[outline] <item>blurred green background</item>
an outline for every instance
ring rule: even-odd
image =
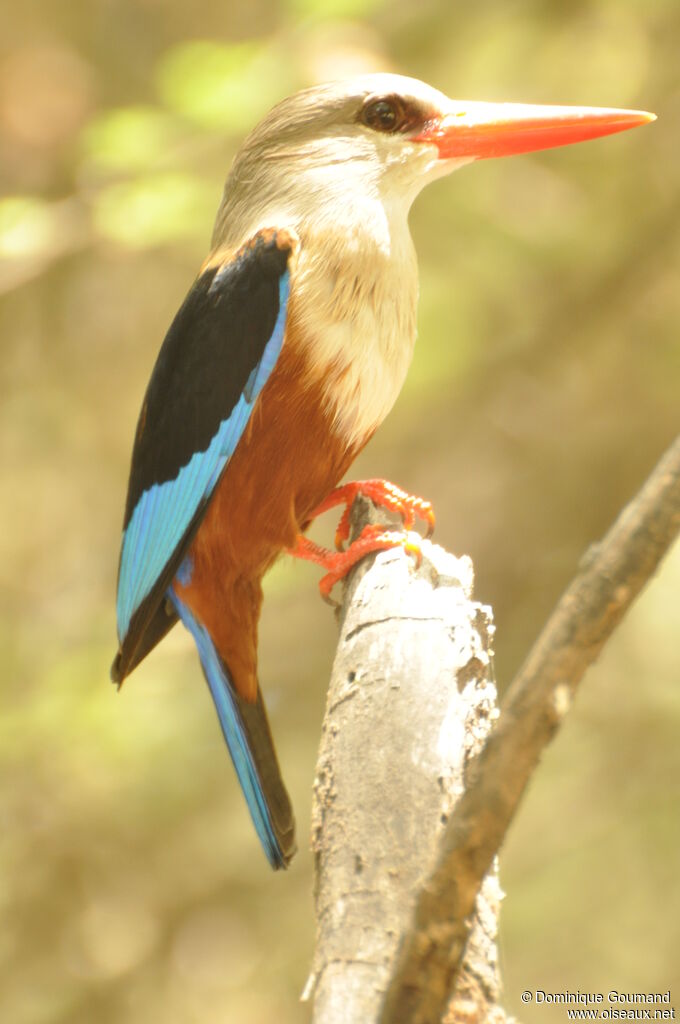
[[[115,644],[114,588],[129,455],[141,395],[165,331],[205,253],[228,164],[245,132],[274,101],[298,87],[357,71],[390,69],[422,78],[455,97],[639,107],[658,111],[656,125],[571,149],[469,167],[426,191],[413,209],[412,228],[422,270],[419,341],[409,381],[392,415],[355,466],[355,476],[386,476],[435,502],[440,543],[475,560],[478,598],[495,606],[498,684],[505,686],[583,553],[637,488],[678,429],[680,400],[679,291],[680,6],[676,0],[484,0],[471,6],[436,0],[308,0],[181,3],[177,0],[26,0],[4,5],[0,46],[0,664],[0,1021],[10,1024],[185,1024],[209,1021],[297,1024],[310,1016],[299,1002],[313,944],[309,806],[325,688],[336,642],[333,616],[316,594],[317,573],[307,565],[281,563],[269,580],[261,637],[261,675],[299,823],[300,854],[284,876],[271,873],[250,827],[192,646],[177,628],[117,695],[107,679]],[[680,648],[677,641],[680,551],[676,548],[588,677],[572,715],[545,759],[509,837],[502,861],[505,902],[501,946],[507,1006],[525,1021],[564,1021],[564,1010],[521,1005],[521,989],[574,990],[680,990],[680,815]]]

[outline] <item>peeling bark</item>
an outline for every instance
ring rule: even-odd
[[[377,1022],[401,936],[412,916],[415,895],[434,864],[441,833],[464,786],[467,766],[482,748],[497,712],[491,662],[492,619],[490,609],[472,600],[473,569],[469,558],[458,559],[425,540],[421,566],[399,548],[364,560],[351,576],[340,613],[340,640],[333,668],[315,784],[313,818],[313,845],[316,861],[317,948],[313,970],[304,996],[314,998],[314,1024]],[[451,1022],[486,1021],[486,1009],[496,1004],[499,986],[496,947],[497,920],[501,894],[494,865],[489,872],[468,925],[469,938],[465,963],[447,1019]],[[358,526],[377,519],[372,506],[365,505]]]

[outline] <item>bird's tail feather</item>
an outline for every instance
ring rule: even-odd
[[[282,780],[262,696],[259,687],[256,702],[250,703],[241,698],[232,685],[227,667],[222,660],[207,630],[170,587],[168,594],[180,618],[196,642],[202,667],[212,695],[226,742],[257,833],[272,867],[277,868],[286,867],[296,850],[294,820],[290,800]]]

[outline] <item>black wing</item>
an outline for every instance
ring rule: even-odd
[[[194,284],[166,335],[149,383],[137,427],[125,513],[119,570],[117,607],[119,651],[112,668],[112,677],[120,682],[176,621],[176,612],[163,599],[203,517],[216,484],[242,436],[258,396],[275,365],[283,345],[289,289],[289,258],[294,242],[286,231],[262,230],[229,261],[204,271]]]

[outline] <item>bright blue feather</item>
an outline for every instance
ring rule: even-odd
[[[286,859],[277,839],[250,746],[249,740],[230,679],[207,630],[194,616],[191,611],[170,588],[167,593],[181,620],[191,634],[197,646],[201,662],[218,715],[221,727],[256,830],[269,861],[274,868],[285,866]],[[180,572],[191,572],[191,566],[182,565]]]
[[[201,503],[208,499],[242,436],[256,401],[277,362],[283,343],[289,287],[289,274],[286,269],[279,280],[279,312],[270,338],[237,403],[228,417],[221,422],[207,449],[194,454],[173,480],[153,485],[141,495],[123,534],[117,600],[118,635],[122,645],[134,614],[154,586],[180,543]]]

